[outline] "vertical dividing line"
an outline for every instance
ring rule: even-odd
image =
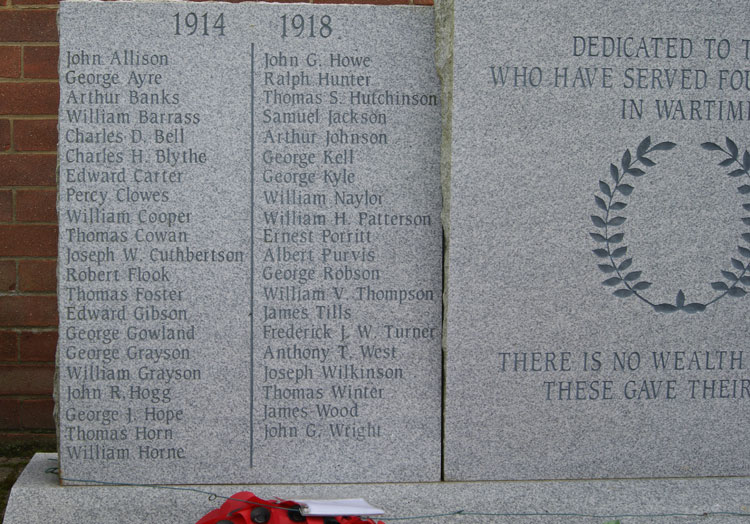
[[[250,151],[251,149],[250,168],[251,185],[250,188],[251,210],[250,223],[250,236],[251,240],[250,253],[250,269],[251,283],[250,294],[251,302],[250,307],[251,311],[250,338],[250,429],[249,433],[250,437],[250,467],[253,467],[254,424],[254,325],[255,321],[254,314],[254,43],[251,43],[251,95],[250,104],[251,112],[250,116],[251,136]]]

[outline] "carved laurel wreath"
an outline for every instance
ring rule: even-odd
[[[650,306],[657,312],[666,313],[681,311],[688,313],[703,312],[709,306],[727,296],[741,298],[748,293],[742,285],[750,286],[750,247],[750,232],[741,233],[742,244],[736,248],[742,258],[730,258],[731,270],[720,269],[723,279],[710,283],[711,288],[718,293],[709,302],[687,302],[683,291],[679,289],[674,303],[654,302],[642,294],[651,287],[652,283],[642,278],[642,271],[633,270],[633,258],[626,258],[628,249],[623,243],[625,234],[616,230],[627,221],[621,212],[627,207],[627,198],[634,191],[634,186],[624,182],[647,175],[639,166],[646,168],[657,165],[647,156],[653,152],[672,150],[677,144],[670,142],[663,142],[652,145],[651,137],[647,137],[638,145],[634,158],[629,149],[622,156],[619,169],[615,164],[610,164],[610,174],[614,184],[599,180],[599,190],[603,196],[594,195],[596,205],[605,215],[592,215],[591,220],[598,231],[589,233],[593,240],[604,246],[592,251],[603,262],[597,265],[601,271],[611,276],[602,282],[604,286],[617,288],[612,293],[619,298],[636,297]],[[700,144],[703,149],[722,153],[726,157],[718,163],[722,167],[737,166],[727,175],[734,178],[750,177],[750,154],[746,149],[741,157],[737,146],[728,136],[725,140],[726,148],[712,142]],[[750,185],[743,184],[738,187],[740,195],[750,195]],[[744,217],[740,219],[745,226],[750,226],[750,217]],[[750,203],[743,203],[744,211],[750,211]]]

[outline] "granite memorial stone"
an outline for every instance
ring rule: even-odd
[[[543,2],[455,0],[451,201],[446,346],[445,474],[448,480],[738,476],[750,474],[750,447],[746,438],[750,409],[750,355],[748,351],[750,234],[750,37],[745,23],[750,13],[747,2],[608,2],[601,0]]]
[[[409,7],[325,6],[267,4],[63,2],[60,7],[59,280],[58,417],[61,479],[70,485],[87,480],[130,483],[346,482],[439,480],[441,448],[441,197],[439,183],[440,95],[433,63],[433,16],[430,9]]]
[[[58,379],[59,454],[36,454],[12,489],[5,517],[7,524],[194,522],[239,490],[265,498],[364,498],[386,511],[386,520],[514,522],[521,517],[550,522],[629,520],[739,522],[748,516],[750,454],[744,437],[750,398],[746,344],[750,204],[747,72],[749,41],[742,27],[749,9],[741,3],[558,1],[550,3],[459,1],[437,1],[435,65],[442,81],[442,218],[449,242],[446,351],[445,414],[441,429],[439,98],[433,66],[430,8],[245,4],[61,2],[60,10],[60,333]],[[443,428],[443,480],[485,480],[480,482],[425,482],[439,479]],[[578,479],[500,482],[491,479]]]

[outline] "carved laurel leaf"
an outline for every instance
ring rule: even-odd
[[[736,159],[738,156],[738,148],[734,141],[733,141],[728,137],[726,137],[726,145],[729,152],[732,157]]]
[[[647,289],[651,287],[652,283],[645,281],[641,281],[632,286],[633,289],[637,291],[642,291]]]
[[[621,162],[622,169],[623,171],[627,171],[631,163],[631,154],[629,149],[627,149],[623,155]]]
[[[735,273],[729,271],[721,270],[722,275],[728,280],[732,282],[736,282],[738,280],[738,276],[734,274]]]
[[[627,204],[626,204],[622,202],[613,202],[609,209],[612,211],[619,211],[625,208]]]
[[[642,176],[646,174],[645,171],[642,170],[638,168],[632,168],[628,169],[627,174],[629,174],[633,176],[638,177]]]
[[[750,193],[750,185],[745,184],[745,185],[740,186],[738,189],[739,193],[744,195]]]
[[[609,264],[599,264],[598,266],[600,270],[604,272],[605,273],[612,273],[616,271],[615,267]]]
[[[634,295],[634,292],[628,289],[619,289],[615,291],[614,290],[613,294],[618,297],[621,298],[626,298],[631,296]]]
[[[614,164],[610,164],[610,173],[615,183],[619,182],[620,177],[618,168]]]
[[[602,282],[605,286],[614,286],[619,285],[622,281],[623,280],[619,277],[612,277]]]
[[[750,217],[745,217],[741,219],[742,222],[747,225],[750,225]]]
[[[750,285],[750,276],[744,276],[740,278],[740,282],[745,285]]]
[[[707,306],[701,303],[692,303],[685,305],[681,310],[687,313],[695,313],[705,311],[706,307]]]
[[[626,220],[626,218],[624,217],[614,217],[608,221],[606,225],[613,226],[619,226],[623,224]]]
[[[652,149],[652,151],[670,150],[676,147],[676,144],[672,142],[661,142],[663,143],[656,144]]]
[[[740,236],[747,242],[750,242],[750,233],[744,233]]]
[[[654,310],[658,312],[667,313],[671,313],[677,311],[677,307],[671,304],[665,303],[660,303],[662,304],[657,304],[653,305]]]
[[[736,259],[732,258],[731,260],[732,266],[736,269],[741,270],[739,271],[745,270],[745,265],[740,261]]]
[[[632,264],[633,259],[632,258],[628,258],[620,263],[617,267],[618,271],[623,271],[629,268]]]
[[[610,243],[618,243],[622,241],[624,237],[624,233],[618,233],[616,234],[611,236],[606,240]]]
[[[597,207],[605,211],[607,211],[607,207],[606,204],[603,199],[597,196],[594,196]]]
[[[614,250],[611,254],[613,258],[618,258],[624,256],[627,252],[627,246],[623,246]]]
[[[711,282],[711,286],[714,290],[721,291],[727,291],[729,288],[725,282],[721,281],[717,281],[712,283]]]
[[[738,250],[742,256],[749,258],[750,258],[750,249],[740,246],[738,246]]]
[[[722,167],[727,167],[733,164],[736,161],[732,158],[730,157],[720,162],[719,165]]]
[[[642,162],[641,163],[648,167],[652,167],[656,165],[656,163],[646,157],[641,157],[638,159]]]
[[[605,258],[609,256],[609,254],[607,250],[602,248],[598,248],[591,251],[598,257],[601,258]]]
[[[593,223],[596,227],[602,228],[606,227],[607,223],[600,217],[595,215],[591,215],[591,219]]]
[[[730,288],[727,293],[729,296],[738,298],[744,296],[748,293],[742,288],[737,286]]]
[[[617,190],[623,194],[623,195],[628,196],[632,193],[633,189],[634,189],[633,186],[626,184],[622,184],[617,186]]]
[[[628,273],[624,278],[625,281],[630,282],[636,280],[641,276],[642,272],[640,271],[633,271],[635,272]]]
[[[750,169],[750,151],[749,153],[746,149],[743,155],[743,159],[742,164],[746,172]]]
[[[603,236],[597,233],[589,233],[592,239],[593,239],[597,242],[598,242],[602,243],[607,241],[607,239]]]
[[[745,169],[738,169],[728,173],[728,176],[733,177],[739,177],[747,173]]]
[[[679,290],[677,295],[676,298],[676,306],[680,308],[684,306],[685,302],[685,296],[682,290]]]
[[[722,148],[718,145],[712,142],[706,142],[701,144],[701,148],[711,151],[723,151],[723,148]]]
[[[651,142],[651,138],[652,137],[648,136],[638,145],[637,150],[637,157],[641,157],[647,152],[649,147],[650,147]]]
[[[610,187],[606,182],[600,180],[599,185],[600,189],[607,197],[611,197],[612,193]]]

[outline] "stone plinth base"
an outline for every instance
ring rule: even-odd
[[[750,515],[750,477],[737,478],[558,481],[417,483],[213,486],[173,486],[177,488],[193,488],[226,496],[242,491],[251,491],[262,498],[363,498],[388,513],[382,517],[387,523],[389,518],[432,515],[406,521],[414,524],[539,523],[602,523],[617,518],[623,523],[719,523],[748,522]],[[56,474],[45,472],[57,465],[57,454],[36,454],[13,488],[4,520],[4,524],[166,524],[193,524],[208,512],[221,505],[222,499],[210,500],[208,495],[187,490],[129,486],[60,487]],[[459,512],[484,513],[505,515],[452,515],[438,518],[435,514]]]

